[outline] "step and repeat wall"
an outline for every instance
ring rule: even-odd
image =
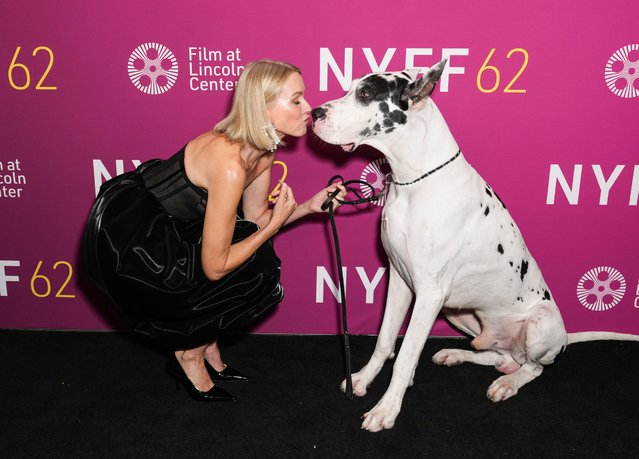
[[[433,96],[467,159],[497,191],[518,224],[562,312],[569,331],[600,330],[639,333],[639,4],[635,1],[431,1],[383,2],[213,1],[154,2],[145,0],[104,2],[71,0],[60,3],[28,0],[3,5],[0,20],[1,109],[0,172],[0,328],[28,328],[110,330],[125,326],[83,276],[79,258],[84,223],[99,186],[106,180],[152,158],[166,158],[221,119],[228,110],[236,80],[248,62],[262,57],[288,61],[302,68],[307,98],[314,107],[344,94],[352,80],[368,72],[428,67],[447,57],[449,63]],[[281,259],[285,299],[268,318],[251,331],[259,333],[330,334],[340,332],[339,290],[329,223],[326,215],[306,219],[277,234],[274,245]],[[350,333],[374,334],[379,331],[388,280],[388,263],[378,238],[382,203],[337,211],[342,247]],[[318,191],[335,173],[349,179],[366,179],[381,190],[388,167],[380,153],[366,146],[348,154],[319,140],[310,130],[305,138],[294,140],[278,151],[272,186],[284,178],[300,202]],[[435,335],[457,334],[440,318],[433,329]]]

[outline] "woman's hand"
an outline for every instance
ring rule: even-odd
[[[332,201],[333,207],[335,210],[340,204],[336,199],[343,200],[346,194],[346,190],[341,183],[337,183],[329,186],[325,188],[309,199],[307,202],[309,210],[314,213],[326,212],[320,208],[330,194],[334,192],[337,189],[341,190],[337,195]]]
[[[274,232],[277,232],[287,221],[296,209],[297,205],[292,189],[285,183],[283,183],[279,191],[276,195],[276,199],[274,207],[273,207],[270,220],[268,224]]]
[[[340,191],[336,196],[337,199],[343,199],[346,193],[344,186],[339,183],[333,184],[323,189],[301,205],[297,204],[290,187],[284,183],[278,193],[273,194],[277,196],[277,200],[271,212],[270,220],[267,226],[274,235],[282,225],[291,223],[296,220],[312,213],[317,213],[326,212],[320,208],[329,195],[338,189]],[[334,198],[332,202],[335,209],[339,204]]]

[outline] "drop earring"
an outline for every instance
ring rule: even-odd
[[[269,122],[265,124],[264,128],[268,136],[272,143],[267,149],[271,152],[273,152],[277,149],[278,145],[281,141],[281,140],[276,131],[273,123]]]

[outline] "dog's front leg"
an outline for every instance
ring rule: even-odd
[[[444,297],[443,293],[437,289],[425,289],[426,291],[416,298],[411,319],[394,367],[391,382],[386,392],[374,408],[363,416],[362,428],[373,432],[392,428],[396,418],[400,411],[404,394],[412,379],[425,343],[438,313],[441,309]]]
[[[412,292],[395,268],[391,264],[389,276],[389,284],[383,321],[374,351],[368,363],[358,372],[352,375],[354,394],[361,397],[365,395],[368,387],[380,371],[387,359],[393,357],[396,340],[412,298]],[[341,385],[342,392],[346,390],[346,381],[344,380]]]

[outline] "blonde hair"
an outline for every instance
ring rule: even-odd
[[[270,122],[267,112],[267,104],[276,97],[287,78],[293,73],[301,74],[301,70],[294,65],[283,62],[264,59],[249,63],[242,72],[239,79],[234,93],[232,106],[229,114],[214,127],[214,133],[225,136],[228,140],[235,143],[248,144],[260,150],[268,149],[273,144],[265,129],[266,124]]]

